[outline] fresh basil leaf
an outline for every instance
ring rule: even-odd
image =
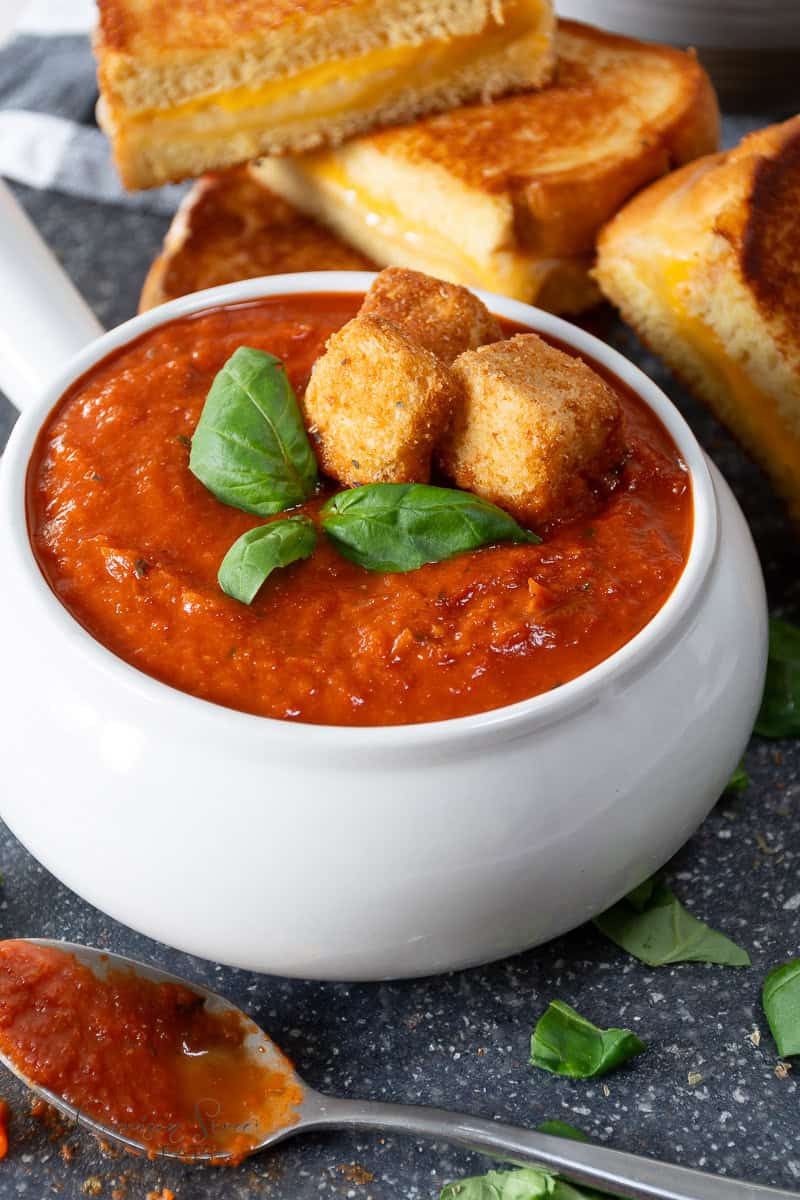
[[[588,1078],[604,1075],[645,1050],[647,1046],[631,1031],[613,1028],[604,1031],[593,1024],[564,1002],[555,999],[550,1005],[535,1027],[531,1040],[531,1065],[559,1075],[574,1078]]]
[[[726,791],[738,792],[746,790],[750,785],[751,781],[750,777],[745,768],[742,760],[736,768],[726,786]]]
[[[771,969],[765,978],[762,994],[762,1003],[772,1033],[781,1056],[800,1055],[800,959],[795,959]]]
[[[440,1200],[544,1200],[553,1196],[555,1187],[555,1177],[549,1173],[532,1168],[521,1168],[513,1171],[490,1171],[481,1176],[470,1177],[445,1186],[440,1194]]]
[[[558,1136],[588,1144],[592,1140],[583,1132],[570,1124],[557,1119],[542,1122],[538,1127],[538,1132]],[[616,1194],[601,1192],[594,1189],[584,1189],[574,1194],[589,1200],[615,1200]],[[555,1193],[562,1196],[562,1200],[567,1200],[562,1193]],[[564,1185],[561,1180],[561,1186],[572,1186],[574,1191],[574,1185]]]
[[[305,501],[313,492],[317,481],[317,465],[289,379],[279,359],[267,352],[240,346],[224,365],[213,381],[192,440],[189,469],[221,502],[260,515],[272,515]]]
[[[294,515],[250,530],[237,539],[225,555],[218,572],[218,583],[225,593],[245,604],[250,604],[266,579],[274,569],[285,566],[311,555],[315,547],[317,535],[313,523],[305,515]]]
[[[440,1200],[545,1200],[608,1200],[608,1195],[591,1189],[579,1188],[544,1169],[532,1168],[521,1168],[511,1171],[490,1171],[486,1175],[469,1178],[446,1186],[440,1194]],[[538,1128],[540,1132],[586,1142],[591,1140],[577,1128],[559,1120],[544,1121]]]
[[[650,966],[692,961],[734,966],[750,966],[749,954],[723,934],[711,928],[688,912],[663,882],[651,881],[650,895],[643,900],[642,886],[594,920],[596,928],[621,948]]]
[[[772,617],[769,623],[769,654],[765,686],[761,707],[755,725],[755,732],[763,736],[773,738],[800,737],[800,627]]]
[[[502,509],[468,492],[422,484],[372,484],[337,493],[322,508],[324,530],[344,556],[369,570],[385,572],[405,572],[487,545],[504,541],[534,543],[542,541],[537,535],[523,529]]]
[[[595,1194],[577,1188],[546,1171],[530,1167],[507,1171],[490,1171],[484,1175],[468,1178],[445,1186],[440,1195],[440,1200],[582,1200]]]
[[[639,912],[643,911],[651,901],[656,881],[652,876],[633,889],[626,895],[625,900]]]
[[[553,1119],[542,1122],[537,1128],[539,1132],[555,1136],[559,1136],[582,1142],[589,1142],[590,1138],[583,1132],[570,1124],[557,1119]]]

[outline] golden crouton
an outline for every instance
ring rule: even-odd
[[[463,352],[501,339],[503,334],[498,322],[481,301],[465,288],[416,271],[391,267],[380,272],[365,297],[359,315],[381,317],[394,323],[414,341],[433,353],[449,365]]]
[[[554,348],[535,334],[526,334],[461,355],[451,367],[462,386],[463,397],[438,450],[443,469],[460,486],[490,500],[512,513],[522,524],[537,525],[577,512],[591,496],[593,488],[623,457],[620,404],[613,389],[583,361]]]
[[[384,319],[357,316],[330,337],[325,354],[316,362],[303,401],[304,416],[322,468],[329,475],[350,486],[372,482],[425,482],[429,479],[433,446],[442,434],[460,391],[452,373],[432,353],[411,341],[400,329]]]

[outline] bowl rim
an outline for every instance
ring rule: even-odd
[[[260,277],[203,290],[165,303],[129,319],[91,342],[73,357],[18,419],[8,443],[0,473],[0,495],[13,516],[8,531],[31,613],[43,616],[64,645],[69,645],[93,668],[144,700],[167,706],[190,721],[211,714],[219,737],[258,736],[262,744],[280,744],[284,750],[417,751],[422,747],[452,747],[485,735],[515,736],[545,727],[590,704],[627,677],[641,673],[691,616],[701,595],[716,552],[719,523],[716,495],[705,455],[684,418],[662,390],[643,371],[598,338],[562,318],[522,302],[471,288],[494,313],[556,338],[592,358],[629,386],[658,417],[676,444],[691,481],[694,515],[692,538],[687,559],[677,583],[661,608],[635,636],[602,662],[552,691],[476,714],[421,723],[369,726],[327,725],[262,716],[229,708],[159,681],[116,655],[88,632],[54,594],[36,561],[27,528],[26,487],[29,463],[41,427],[69,386],[102,358],[157,326],[211,308],[276,296],[316,292],[363,293],[375,278],[375,272],[327,271]]]

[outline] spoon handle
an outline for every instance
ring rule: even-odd
[[[589,1185],[631,1200],[798,1200],[798,1193],[743,1182],[645,1158],[599,1145],[578,1142],[484,1119],[432,1108],[343,1099],[310,1094],[303,1109],[303,1128],[374,1128],[450,1142],[512,1163],[540,1166],[562,1174],[575,1183]]]

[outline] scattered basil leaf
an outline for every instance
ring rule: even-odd
[[[750,966],[749,954],[723,934],[711,928],[688,912],[665,883],[652,880],[648,896],[644,884],[594,920],[598,930],[627,952],[650,966],[692,961],[734,966]]]
[[[726,791],[730,791],[737,792],[746,790],[750,785],[751,781],[750,777],[746,770],[742,760],[736,768],[726,786]]]
[[[531,1065],[569,1078],[588,1078],[604,1075],[645,1050],[647,1046],[631,1031],[613,1028],[604,1031],[593,1024],[564,1002],[555,999],[550,1005],[536,1025],[531,1040]]]
[[[440,1200],[541,1200],[609,1200],[610,1194],[600,1192],[568,1183],[545,1169],[528,1167],[510,1171],[490,1171],[486,1175],[469,1178],[446,1186],[440,1194]],[[591,1141],[584,1133],[569,1124],[556,1119],[543,1122],[538,1128],[540,1132],[584,1142]]]
[[[755,725],[755,732],[763,736],[773,738],[800,737],[800,627],[772,617],[769,623],[769,654],[764,692],[761,706]]]
[[[555,1136],[559,1136],[582,1142],[589,1142],[590,1138],[583,1132],[570,1124],[557,1119],[553,1119],[542,1122],[537,1128],[539,1132]]]
[[[503,541],[537,543],[542,540],[535,534],[523,529],[502,509],[468,492],[422,484],[371,484],[337,493],[322,508],[323,529],[344,556],[369,570],[387,572],[405,572],[487,545]]]
[[[772,1033],[781,1056],[800,1055],[800,959],[794,959],[769,971],[765,978],[762,994],[762,1003]]]
[[[221,502],[260,515],[272,515],[305,501],[312,493],[317,483],[317,465],[294,394],[281,361],[270,353],[240,346],[219,371],[213,382],[192,439],[189,466],[191,471]]]
[[[625,900],[639,912],[643,911],[651,901],[656,881],[654,877],[650,877],[633,889],[626,895]]]
[[[538,1127],[538,1132],[559,1136],[585,1143],[590,1143],[591,1139],[582,1131],[571,1125],[558,1119],[542,1122]],[[616,1194],[598,1191],[586,1188],[575,1194],[590,1200],[622,1200],[622,1198],[616,1198]]]
[[[484,1175],[467,1178],[445,1186],[440,1195],[440,1200],[583,1200],[595,1194],[577,1188],[546,1171],[530,1167],[507,1171],[490,1171]]]
[[[317,535],[313,523],[305,515],[294,515],[250,530],[237,539],[225,555],[218,572],[218,583],[225,593],[245,604],[250,604],[265,581],[274,569],[285,566],[311,555],[315,547]]]

